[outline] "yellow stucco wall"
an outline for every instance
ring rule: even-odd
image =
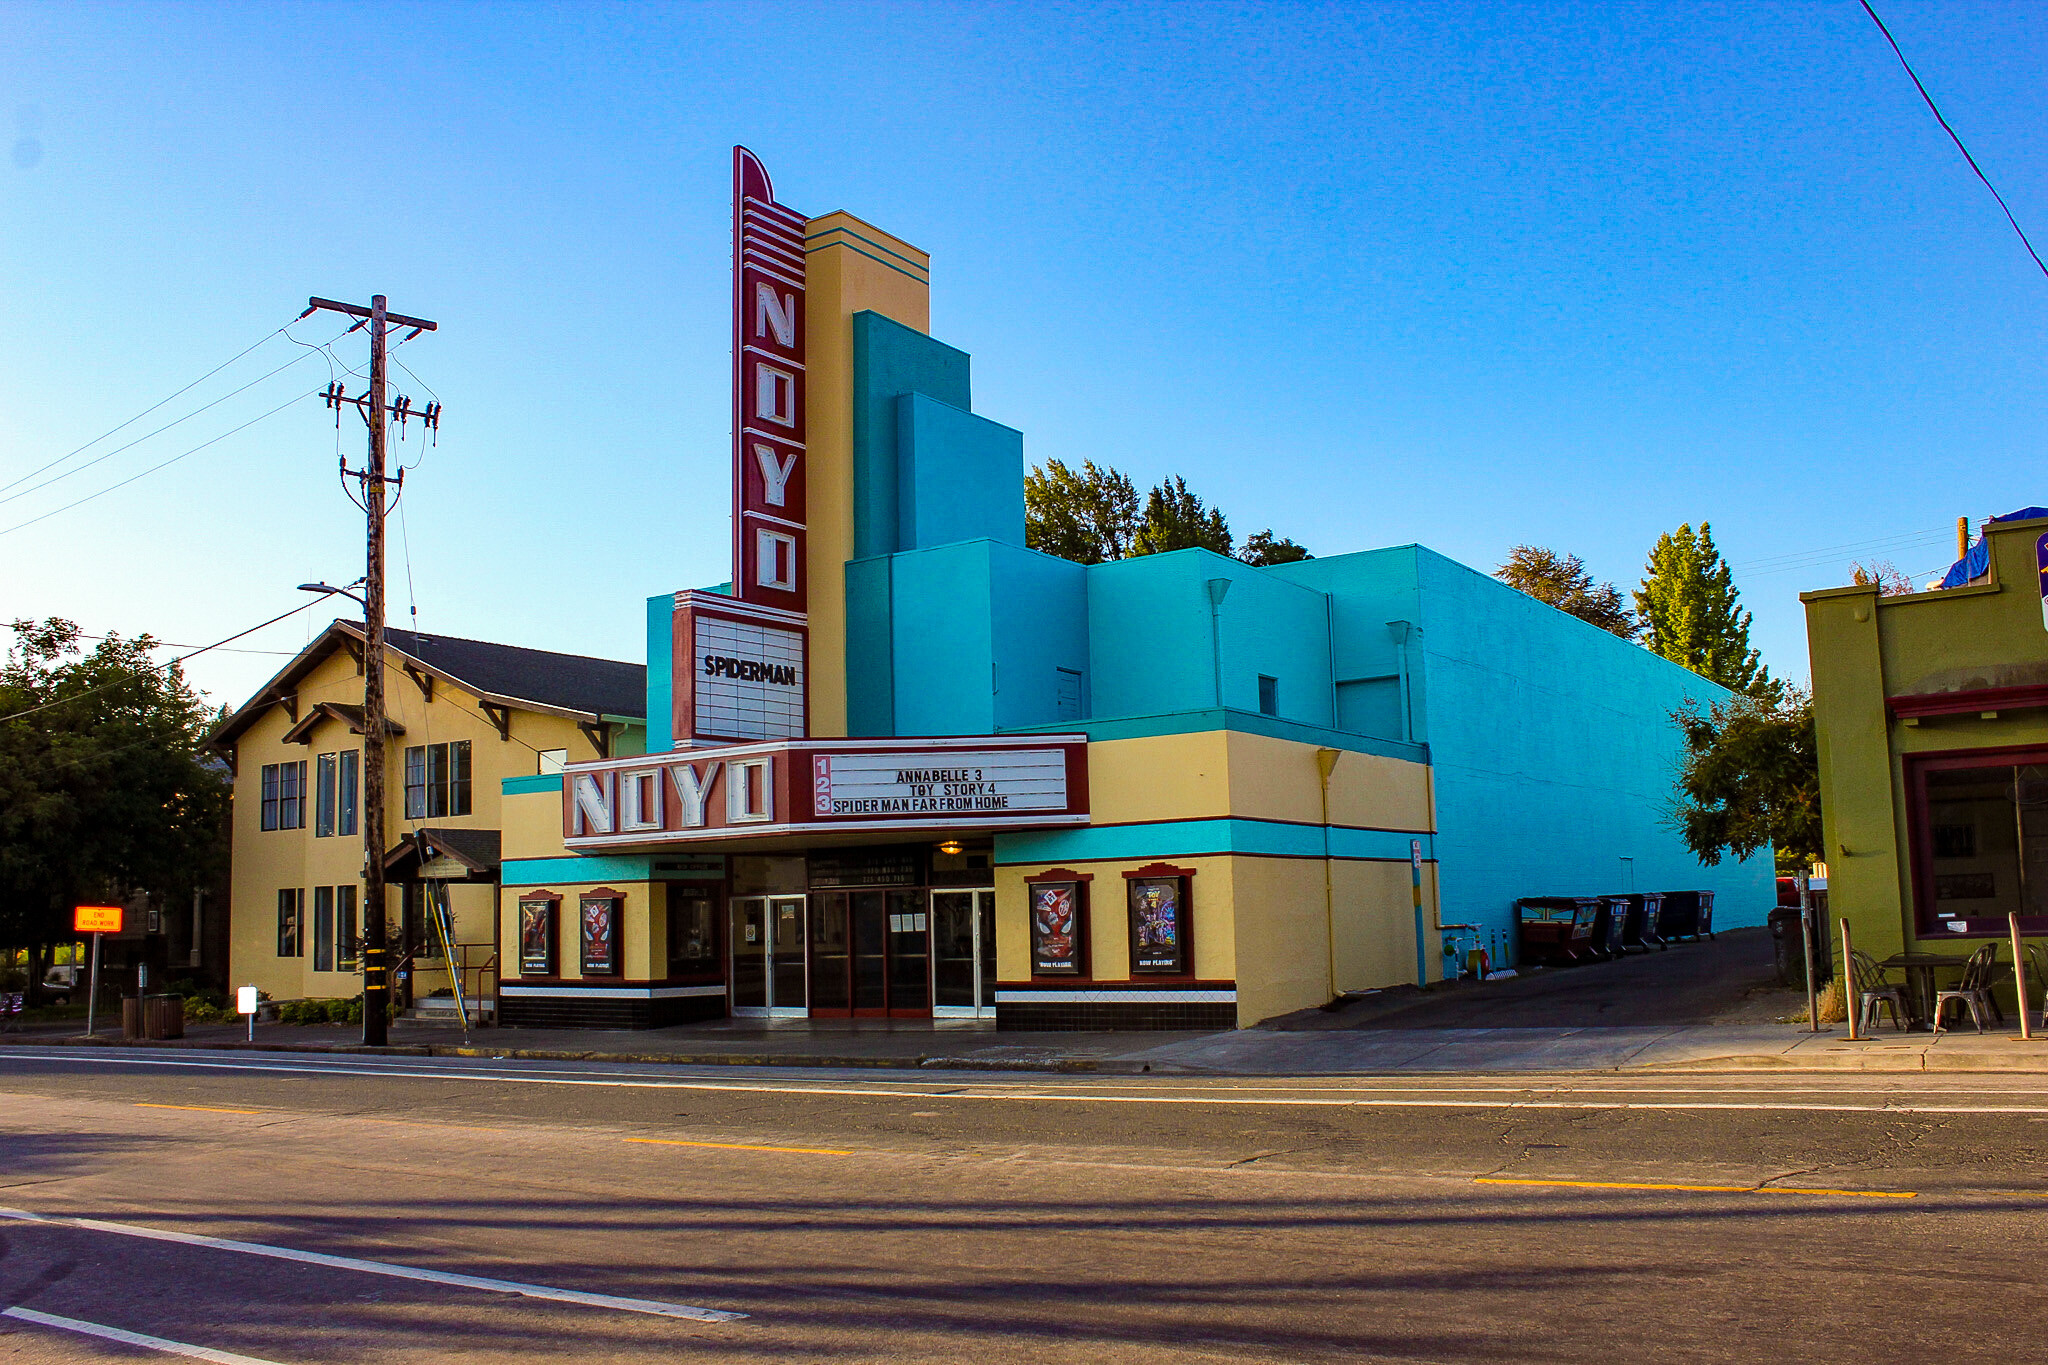
[[[811,220],[806,227],[806,355],[807,557],[809,614],[810,734],[824,738],[847,734],[845,679],[845,565],[853,556],[853,314],[868,309],[923,332],[929,330],[928,254],[842,210]]]
[[[355,885],[360,893],[363,850],[360,833],[319,837],[314,834],[313,804],[318,755],[361,748],[362,740],[339,721],[325,718],[313,728],[310,744],[286,743],[282,737],[295,721],[283,706],[271,703],[235,741],[235,795],[232,830],[230,973],[235,984],[255,984],[276,999],[353,996],[362,987],[358,973],[313,971],[312,898],[314,887]],[[394,845],[417,824],[403,818],[404,749],[410,746],[459,740],[472,742],[472,814],[431,820],[436,827],[499,829],[501,780],[536,772],[538,749],[566,749],[572,761],[596,756],[592,744],[567,717],[515,710],[506,740],[478,709],[476,695],[437,679],[432,700],[395,664],[387,666],[387,712],[406,732],[390,741],[386,761],[385,841]],[[261,830],[261,771],[265,764],[303,761],[307,764],[306,827],[293,830]],[[360,707],[364,684],[352,658],[339,648],[313,666],[296,688],[300,717],[320,701]],[[493,937],[494,899],[489,885],[453,885],[450,898],[458,942],[489,944]],[[282,887],[306,890],[302,956],[282,959],[276,953],[277,893]],[[399,892],[390,888],[385,916],[392,923],[401,917]],[[421,982],[425,990],[446,982],[437,972],[438,980]]]
[[[1979,586],[1885,597],[1869,586],[1803,593],[1808,622],[1831,917],[1850,919],[1857,949],[1881,958],[1917,941],[1903,757],[1907,754],[2048,743],[2048,709],[1920,718],[1916,724],[1890,717],[1885,698],[1914,693],[2048,682],[2048,637],[2036,588],[2035,545],[2048,519],[1991,526],[1991,578]],[[1939,940],[1925,943],[1957,954],[1977,941]],[[1840,929],[1832,925],[1838,957]]]

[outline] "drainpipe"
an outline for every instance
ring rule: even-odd
[[[1415,738],[1412,703],[1412,690],[1408,644],[1414,629],[1413,624],[1403,619],[1386,623],[1396,646],[1403,738],[1407,742],[1414,742]]]
[[[1334,896],[1330,838],[1329,785],[1334,768],[1341,757],[1342,751],[1330,748],[1320,748],[1316,752],[1320,786],[1326,914],[1326,958],[1330,1000],[1336,1000],[1339,995],[1336,971],[1336,951],[1334,925]]]
[[[1214,672],[1214,704],[1219,710],[1224,706],[1223,678],[1220,653],[1220,606],[1231,586],[1231,580],[1224,578],[1212,578],[1206,581],[1207,594],[1210,602],[1212,633],[1212,657]]]

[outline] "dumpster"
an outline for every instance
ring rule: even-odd
[[[1623,932],[1624,947],[1639,947],[1646,951],[1653,944],[1661,950],[1667,946],[1659,933],[1663,893],[1638,893],[1627,896],[1629,906]]]
[[[1518,963],[1559,965],[1592,960],[1592,932],[1599,898],[1533,897],[1520,899],[1516,902],[1519,924]]]
[[[1683,939],[1698,939],[1701,935],[1701,893],[1697,891],[1666,891],[1663,896],[1660,918],[1660,936],[1668,942]]]
[[[1712,922],[1715,892],[1709,890],[1698,892],[1699,900],[1699,911],[1696,929],[1696,936],[1702,934],[1710,939],[1714,937]]]
[[[1591,948],[1597,956],[1609,960],[1623,956],[1625,952],[1623,938],[1628,908],[1628,898],[1624,896],[1597,897],[1597,907],[1591,935]]]

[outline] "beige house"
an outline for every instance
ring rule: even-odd
[[[639,665],[393,629],[387,631],[385,688],[389,734],[379,759],[385,764],[387,917],[395,967],[408,972],[415,1000],[448,989],[451,973],[428,907],[445,904],[466,994],[495,1003],[501,782],[558,770],[565,763],[644,752],[645,670]],[[364,631],[358,623],[337,620],[218,728],[209,741],[234,768],[229,980],[256,985],[275,999],[353,997],[361,990]]]

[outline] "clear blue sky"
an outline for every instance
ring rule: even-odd
[[[1144,484],[1180,472],[1245,534],[1267,525],[1324,554],[1415,540],[1487,569],[1518,541],[1571,550],[1627,589],[1658,532],[1707,518],[1732,562],[1772,669],[1806,675],[1799,590],[1845,582],[1852,552],[1812,553],[1792,572],[1760,572],[1773,557],[1910,536],[1878,551],[1918,577],[1948,562],[1953,521],[2048,500],[2040,459],[2048,288],[1858,8],[1853,4],[1367,5],[0,6],[0,187],[0,483],[64,454],[280,326],[314,293],[360,300],[377,291],[443,328],[397,353],[447,405],[446,431],[408,479],[404,529],[424,629],[637,660],[643,596],[726,576],[728,147],[759,151],[784,201],[813,214],[844,207],[933,252],[933,331],[974,354],[976,408],[1025,432],[1027,458],[1110,461]],[[66,615],[84,626],[203,644],[292,606],[296,582],[360,573],[360,517],[336,483],[333,421],[311,399],[125,489],[0,538],[0,617]],[[2048,9],[1888,1],[1880,12],[2023,223],[2048,240]],[[328,380],[317,356],[161,436],[0,508],[0,529],[129,476]],[[121,437],[144,432],[299,353],[280,338]],[[213,654],[192,669],[219,701],[239,702],[282,658]],[[243,643],[289,652],[332,611]],[[394,534],[395,620],[405,620],[407,560]]]

